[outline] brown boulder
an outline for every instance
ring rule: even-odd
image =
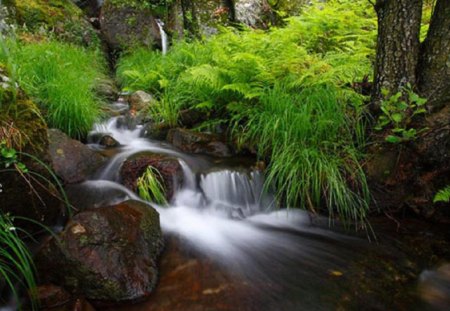
[[[232,156],[232,152],[229,146],[220,140],[216,135],[196,132],[187,129],[178,128],[169,130],[167,138],[168,142],[172,143],[176,147],[184,152],[209,155],[219,157],[228,157]]]
[[[156,261],[162,248],[163,243],[159,220],[159,214],[151,207],[138,201],[129,200],[113,206],[103,207],[84,211],[73,217],[56,239],[52,238],[43,246],[36,259],[37,266],[42,280],[63,286],[73,294],[80,294],[91,300],[102,303],[108,303],[139,300],[149,295],[155,286],[157,275]]]
[[[129,159],[124,162],[120,170],[120,176],[123,185],[135,192],[137,192],[137,179],[142,176],[148,167],[151,166],[159,172],[162,178],[161,182],[165,190],[166,197],[169,201],[171,199],[175,191],[183,183],[183,171],[179,161],[175,158],[162,154],[145,153],[147,154],[141,154],[134,158]]]
[[[55,172],[66,184],[77,183],[85,180],[102,165],[104,160],[102,156],[88,148],[87,146],[76,140],[70,138],[59,130],[52,129],[48,131],[49,145],[49,151],[51,159],[52,167]]]

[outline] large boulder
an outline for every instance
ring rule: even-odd
[[[102,303],[111,303],[143,299],[151,293],[156,283],[157,277],[157,259],[162,249],[163,242],[159,219],[159,215],[156,210],[141,202],[129,200],[116,205],[87,210],[75,215],[67,224],[62,232],[55,238],[50,239],[42,248],[37,256],[36,261],[41,280],[62,286],[73,294],[81,294],[91,301]]]
[[[126,160],[123,164],[120,170],[121,183],[133,191],[137,192],[137,179],[142,176],[149,166],[150,166],[157,170],[161,177],[160,181],[164,188],[167,201],[171,199],[175,191],[183,182],[184,177],[182,168],[179,162],[176,158],[164,154],[146,153]]]
[[[123,1],[105,0],[101,9],[100,18],[100,25],[103,36],[111,49],[115,50],[119,50],[123,47],[132,45],[132,44],[145,46],[150,48],[156,45],[160,45],[161,39],[158,26],[153,11],[145,7],[144,4],[138,1]]]
[[[188,129],[176,128],[169,131],[167,138],[168,142],[172,143],[176,147],[184,152],[209,155],[219,157],[227,157],[232,156],[232,152],[229,146],[225,143],[220,140],[216,135],[196,132]]]
[[[60,131],[55,129],[48,130],[49,150],[51,159],[52,167],[55,172],[66,184],[77,183],[85,180],[99,168],[104,163],[104,158],[97,153],[88,148],[87,146],[76,140],[72,139]]]

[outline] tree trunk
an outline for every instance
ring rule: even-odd
[[[382,96],[382,90],[387,90],[390,94],[395,93],[403,86],[409,83],[414,86],[416,82],[416,69],[419,56],[419,48],[420,44],[419,40],[422,6],[422,0],[377,0],[375,6],[378,18],[378,37],[375,69],[374,86],[372,96],[372,101],[378,104]]]
[[[446,104],[450,102],[450,0],[438,0],[434,12],[426,39],[422,44],[418,70],[418,84],[421,95],[427,98],[429,106],[434,112]]]

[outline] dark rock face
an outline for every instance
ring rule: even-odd
[[[170,129],[169,125],[165,123],[160,123],[148,122],[150,123],[146,124],[142,130],[141,134],[142,136],[150,139],[161,140],[165,140]]]
[[[122,182],[125,186],[133,191],[137,192],[137,179],[142,176],[146,169],[150,166],[154,167],[160,174],[162,178],[161,182],[165,190],[166,197],[169,201],[173,196],[174,192],[183,182],[183,173],[181,165],[177,159],[163,154],[150,154],[139,155],[138,157],[126,160],[122,166],[120,172]]]
[[[197,124],[206,120],[207,120],[208,116],[207,114],[198,110],[194,109],[185,109],[180,111],[179,116],[182,125],[188,127],[192,127]]]
[[[101,9],[100,18],[101,31],[106,41],[110,47],[115,50],[120,50],[122,46],[128,46],[135,44],[151,47],[156,44],[159,44],[160,40],[161,40],[158,27],[151,11],[147,9],[140,9],[124,4],[114,4],[114,2],[110,0],[105,0]]]
[[[103,135],[100,140],[99,143],[101,145],[107,148],[112,148],[117,147],[121,144],[111,136],[109,135]]]
[[[159,220],[159,214],[152,208],[141,202],[129,200],[116,205],[87,210],[76,215],[70,220],[63,231],[59,234],[58,239],[53,238],[45,243],[36,259],[38,270],[43,281],[50,282],[60,285],[74,294],[81,294],[90,300],[105,303],[139,300],[149,295],[155,286],[157,275],[156,261],[162,249],[163,243]]]
[[[99,155],[80,142],[70,138],[59,130],[52,129],[48,131],[49,145],[49,150],[53,169],[58,176],[67,184],[80,182],[87,179],[87,177],[102,165],[104,159]]]
[[[232,152],[228,145],[219,140],[215,135],[195,132],[191,130],[178,128],[176,129],[171,129],[168,134],[167,139],[172,144],[176,147],[185,152],[192,153],[198,153],[205,154],[218,157],[228,157],[232,155]]]
[[[0,167],[0,211],[16,216],[23,216],[48,225],[54,225],[62,209],[61,203],[58,192],[48,171],[42,163],[49,164],[48,150],[47,126],[39,111],[38,107],[19,89],[16,101],[12,100],[12,94],[9,86],[11,82],[6,71],[0,65],[0,86],[3,90],[2,104],[0,108],[0,141],[6,141],[7,145],[15,150],[24,152],[33,156],[18,155],[18,159],[26,166],[30,174],[22,174],[11,166],[9,171],[5,171],[2,163]],[[43,229],[26,221],[14,223],[30,232]]]

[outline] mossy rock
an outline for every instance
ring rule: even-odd
[[[36,161],[28,156],[19,155],[19,161],[25,164],[30,173],[24,173],[10,168],[5,171],[1,162],[0,183],[1,187],[0,196],[0,210],[5,213],[9,213],[13,215],[22,216],[50,225],[55,223],[61,211],[61,203],[50,174],[42,163],[48,163],[47,158],[48,141],[47,136],[47,126],[38,108],[20,89],[16,88],[13,95],[13,90],[9,90],[7,96],[3,96],[0,108],[0,141],[6,141],[8,146],[24,153],[30,154],[40,160]],[[41,229],[33,226],[28,221],[23,224],[26,230]],[[6,71],[1,72],[6,77]]]
[[[83,11],[70,0],[8,0],[6,5],[12,11],[19,26],[25,26],[28,31],[37,32],[43,28],[54,33],[61,40],[85,46],[93,46],[98,47],[100,44],[100,39],[92,26],[85,17]]]

